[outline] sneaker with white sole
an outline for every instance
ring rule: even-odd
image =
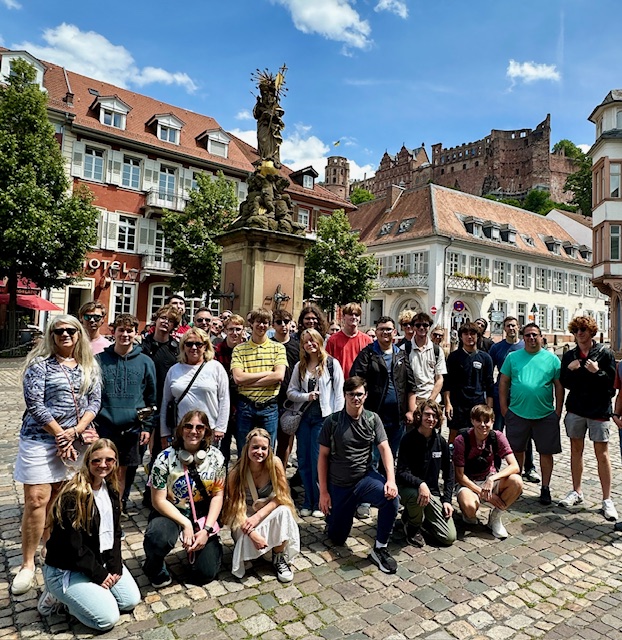
[[[618,518],[618,514],[613,502],[614,501],[610,498],[602,501],[602,508],[603,514],[606,520],[611,521],[616,521]]]
[[[499,539],[505,539],[508,537],[508,533],[501,520],[502,511],[497,508],[493,508],[490,513],[488,522],[488,526],[491,530],[493,536]]]
[[[393,557],[390,554],[387,547],[374,547],[368,556],[369,560],[378,566],[381,571],[388,574],[394,574],[397,570],[397,563]]]
[[[583,503],[584,499],[583,494],[578,492],[572,489],[563,499],[559,501],[558,505],[565,508],[569,508],[576,505]]]
[[[307,508],[301,508],[299,513],[301,517],[308,517],[312,515],[312,510]]]
[[[34,586],[35,578],[35,574],[33,570],[23,567],[22,566],[15,577],[11,586],[11,593],[14,595],[22,595],[26,593]]]
[[[44,589],[37,605],[37,609],[40,615],[45,617],[50,616],[58,612],[63,606],[61,602],[46,589]]]
[[[368,504],[362,504],[357,507],[356,513],[356,517],[359,519],[366,519],[370,517],[371,516],[371,512],[370,505]]]
[[[292,581],[294,576],[286,557],[284,553],[274,553],[272,562],[279,582],[287,583]]]
[[[311,516],[315,518],[324,518],[325,516],[325,515],[321,510],[317,509],[311,513]]]

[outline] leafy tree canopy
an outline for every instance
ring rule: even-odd
[[[554,144],[552,151],[554,153],[559,153],[562,149],[567,157],[575,159],[580,159],[585,156],[584,152],[571,141],[567,139],[563,139]]]
[[[219,283],[221,246],[215,242],[214,238],[225,230],[237,215],[238,203],[233,183],[225,178],[221,171],[215,178],[208,175],[199,174],[197,178],[197,189],[190,193],[189,200],[183,212],[167,211],[163,214],[162,223],[167,247],[172,248],[171,265],[175,275],[171,279],[171,286],[176,290],[183,290],[187,295],[199,297],[218,288]]]
[[[366,246],[358,240],[357,234],[353,232],[344,210],[335,210],[331,216],[323,216],[318,219],[317,242],[307,250],[305,265],[305,297],[316,299],[323,308],[328,309],[351,302],[368,300],[373,287],[373,282],[377,274],[377,265],[373,255],[366,255]]]
[[[592,208],[592,158],[586,155],[579,159],[579,169],[574,173],[567,177],[564,187],[564,191],[570,191],[573,193],[572,204],[578,206],[582,214],[586,216],[592,216]]]
[[[0,275],[8,277],[8,290],[10,297],[8,343],[13,343],[15,302],[18,276],[29,279],[42,288],[58,288],[70,283],[81,270],[86,253],[95,240],[98,211],[91,205],[92,195],[85,187],[70,195],[70,185],[64,169],[64,160],[47,113],[47,97],[35,83],[35,69],[25,61],[19,59],[12,62],[12,71],[7,84],[0,88]]]
[[[352,204],[357,205],[364,202],[371,201],[375,199],[374,195],[368,190],[360,187],[354,189],[350,195],[350,200]]]

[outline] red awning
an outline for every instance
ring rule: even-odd
[[[22,307],[36,310],[53,311],[62,311],[62,309],[53,303],[37,295],[33,295],[17,294],[17,305]],[[9,293],[5,293],[0,295],[0,304],[7,305],[9,302]]]

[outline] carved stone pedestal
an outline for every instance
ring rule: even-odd
[[[275,231],[251,228],[238,228],[220,235],[218,241],[223,247],[221,289],[224,293],[230,292],[232,288],[235,295],[231,305],[224,298],[222,308],[231,310],[245,317],[250,310],[263,307],[273,311],[279,308],[287,309],[296,319],[303,305],[304,260],[306,249],[315,242],[303,236]]]

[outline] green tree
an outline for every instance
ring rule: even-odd
[[[573,193],[573,197],[571,203],[577,206],[583,215],[587,216],[591,216],[592,212],[591,208],[592,204],[592,158],[584,154],[582,158],[578,159],[579,165],[579,169],[574,173],[567,177],[564,187],[565,192],[569,191]]]
[[[91,205],[92,195],[85,187],[70,195],[70,184],[64,170],[64,160],[52,126],[47,116],[47,95],[41,91],[35,81],[35,69],[25,61],[17,59],[12,64],[12,72],[6,85],[0,87],[0,274],[8,278],[9,307],[7,327],[1,341],[8,346],[16,345],[16,300],[18,277],[31,280],[42,288],[60,288],[72,282],[81,270],[86,253],[95,240],[98,211]]]
[[[374,195],[368,190],[363,188],[357,187],[352,192],[350,195],[350,200],[352,204],[357,205],[364,202],[371,201],[375,199]]]
[[[307,250],[305,264],[305,297],[317,299],[320,306],[326,309],[333,309],[335,305],[340,305],[351,302],[368,300],[377,274],[377,265],[373,255],[365,255],[366,247],[358,239],[358,235],[352,230],[345,211],[341,209],[333,212],[332,216],[323,216],[318,219],[317,242]]]
[[[544,215],[554,208],[555,208],[555,203],[551,200],[547,191],[533,189],[528,193],[523,202],[523,209]]]
[[[237,215],[238,202],[232,182],[224,177],[223,173],[219,172],[216,178],[200,173],[197,178],[197,189],[190,193],[189,200],[183,212],[165,211],[162,220],[162,227],[164,231],[167,246],[172,250],[171,265],[175,275],[170,279],[171,285],[175,290],[183,290],[187,295],[199,297],[218,289],[220,269],[221,246],[214,241],[215,237],[224,231]]]
[[[570,158],[576,159],[580,159],[584,157],[584,152],[571,141],[567,139],[563,139],[554,144],[552,149],[552,153],[558,153],[563,150],[565,155]]]

